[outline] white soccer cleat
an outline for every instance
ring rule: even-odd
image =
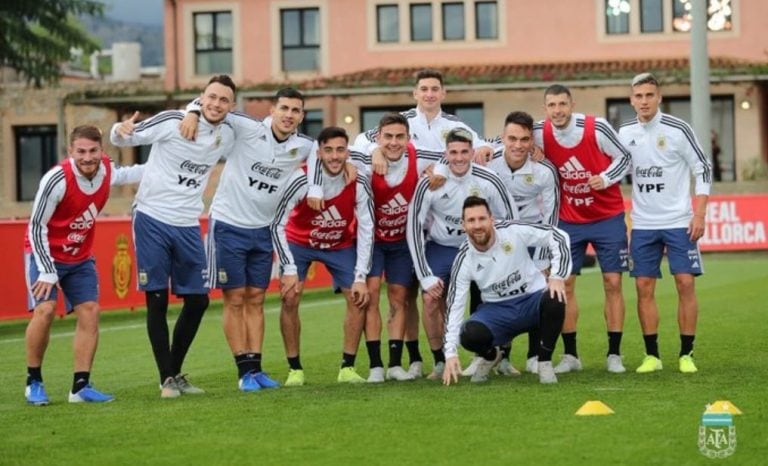
[[[432,380],[442,380],[443,375],[445,367],[445,362],[440,361],[436,363],[434,367],[432,372],[427,376],[427,379]]]
[[[369,376],[367,380],[368,383],[381,383],[385,382],[385,373],[383,367],[375,367],[370,369]]]
[[[404,381],[408,381],[415,380],[415,376],[409,372],[404,370],[401,366],[395,366],[387,369],[386,374],[386,380]]]
[[[495,370],[498,375],[509,376],[520,376],[521,374],[519,370],[514,367],[508,359],[501,359],[501,360],[496,367]]]
[[[479,356],[475,356],[471,361],[469,365],[462,371],[461,376],[473,376],[475,373],[479,364],[481,364],[485,359]]]
[[[606,367],[608,372],[615,373],[622,373],[627,372],[625,368],[622,361],[622,356],[614,354],[608,354],[606,361]]]
[[[581,371],[582,369],[582,364],[580,360],[572,355],[568,354],[564,354],[559,364],[554,367],[554,373],[558,374],[563,373]]]
[[[501,358],[501,353],[497,348],[495,357],[493,360],[489,361],[481,357],[480,362],[477,366],[475,371],[470,380],[471,382],[475,383],[479,383],[486,382],[488,379],[491,371],[493,367],[497,365]]]
[[[558,381],[556,375],[557,370],[552,365],[551,361],[542,361],[538,362],[537,366],[539,378],[540,383],[545,384],[556,384]]]
[[[526,372],[536,374],[538,371],[538,356],[534,356],[532,357],[527,359],[526,364],[526,369],[525,367]]]
[[[413,361],[409,366],[409,368],[407,372],[412,375],[413,375],[414,379],[417,379],[423,377],[423,362],[421,361]]]

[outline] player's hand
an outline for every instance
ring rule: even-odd
[[[31,289],[33,297],[37,300],[48,300],[54,287],[56,286],[56,283],[51,283],[43,282],[38,280],[32,285]]]
[[[493,153],[492,148],[485,146],[483,147],[479,147],[474,150],[474,162],[484,166],[491,160]]]
[[[705,216],[696,214],[692,218],[688,228],[687,233],[691,241],[694,242],[698,241],[704,234],[705,230],[706,220]]]
[[[354,164],[347,162],[344,168],[344,177],[347,185],[355,182],[358,176],[358,172],[357,168]]]
[[[306,198],[307,204],[311,209],[312,209],[316,211],[321,211],[324,207],[324,199],[322,198],[308,197]]]
[[[300,283],[297,275],[290,275],[284,274],[280,280],[280,291],[281,297],[285,299],[291,297],[295,293],[299,293],[300,289]]]
[[[444,385],[448,386],[452,383],[458,383],[461,372],[462,371],[459,360],[457,356],[454,356],[446,359],[442,380]]]
[[[198,127],[199,119],[199,114],[192,112],[187,112],[179,126],[181,135],[186,139],[191,141],[195,140]]]
[[[444,284],[442,280],[438,279],[437,283],[423,291],[435,299],[439,299],[442,297],[444,290]]]
[[[119,136],[126,138],[132,135],[135,129],[135,122],[139,116],[139,112],[135,111],[133,115],[129,119],[125,120],[117,127],[116,131]]]
[[[533,151],[530,155],[530,158],[535,161],[539,162],[545,159],[545,155],[543,151],[540,147],[535,145]]]
[[[434,191],[438,189],[444,185],[447,179],[446,177],[432,173],[428,173],[427,176],[429,180],[429,190]],[[425,172],[426,174],[426,169]]]
[[[361,310],[365,308],[368,304],[370,299],[370,295],[369,291],[365,282],[354,282],[352,286],[350,291],[352,300],[356,307]]]
[[[593,175],[595,176],[590,177],[588,181],[588,184],[592,189],[597,190],[602,190],[606,188],[606,184],[602,177],[598,175]]]
[[[566,303],[566,298],[565,281],[559,278],[549,277],[547,281],[550,297],[559,301],[559,302]]]
[[[388,167],[388,163],[386,158],[381,151],[380,147],[376,147],[376,148],[371,155],[371,159],[373,172],[381,176],[385,176],[387,172]]]

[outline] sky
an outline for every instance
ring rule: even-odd
[[[154,25],[162,25],[163,19],[163,0],[99,0],[106,5],[105,10],[106,16],[114,19],[118,19],[123,21]]]

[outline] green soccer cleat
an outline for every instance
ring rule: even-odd
[[[662,363],[660,359],[654,356],[650,355],[646,355],[643,360],[640,366],[636,369],[636,373],[648,373],[662,370]]]
[[[305,382],[305,378],[304,373],[302,369],[289,369],[288,376],[284,385],[286,387],[290,387],[303,386]]]
[[[681,373],[696,373],[698,370],[694,362],[692,355],[688,354],[689,355],[684,355],[679,358],[679,369]]]
[[[344,367],[340,369],[337,379],[338,383],[353,383],[351,384],[360,383],[366,383],[366,379],[357,374],[354,367]]]

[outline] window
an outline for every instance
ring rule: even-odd
[[[305,116],[299,128],[299,132],[316,139],[323,127],[323,112],[320,108],[314,110],[305,110]]]
[[[53,166],[58,162],[56,151],[57,143],[57,127],[53,124],[43,126],[22,126],[14,127],[16,162],[16,197],[18,201],[30,201],[34,199],[41,177]]]
[[[728,31],[732,29],[732,22],[731,18],[732,14],[731,0],[709,0],[707,9],[708,17],[707,26],[710,31]],[[674,32],[689,32],[692,25],[692,21],[690,12],[692,8],[692,0],[673,0],[673,20],[672,24]]]
[[[433,36],[432,31],[432,4],[411,4],[410,9],[411,39],[413,41],[431,41]]]
[[[399,42],[399,10],[398,5],[377,5],[377,42]]]
[[[463,40],[465,37],[464,23],[465,25],[464,10],[464,3],[442,3],[443,40]]]
[[[316,7],[306,9],[289,9],[281,10],[281,25],[282,67],[283,71],[303,71],[318,70],[320,66],[319,59],[320,37],[319,11]]]
[[[476,39],[498,39],[498,19],[497,2],[493,1],[488,1],[486,2],[476,2],[475,5],[476,29]]]
[[[370,130],[378,127],[380,119],[386,114],[392,112],[403,112],[409,110],[413,106],[390,106],[388,107],[363,107],[360,111],[360,122],[361,126],[360,130],[361,132]]]
[[[228,12],[212,12],[210,13],[194,13],[195,69],[196,74],[203,75],[218,73],[232,73],[232,47],[233,41],[232,14]]]
[[[630,4],[628,0],[605,0],[606,18],[606,32],[609,34],[625,34],[629,33],[629,22]]]
[[[641,7],[641,32],[645,33],[650,32],[663,32],[664,28],[663,19],[663,4],[662,0],[641,0],[640,9]]]
[[[718,181],[734,181],[736,177],[734,146],[734,101],[733,96],[711,96],[711,118],[710,125],[713,133],[711,137],[721,151],[715,151],[716,156],[712,156],[713,172],[713,180]],[[607,114],[609,123],[618,131],[621,123],[634,119],[636,114],[626,98],[622,99],[609,99],[607,103]],[[690,97],[669,97],[665,96],[660,106],[660,111],[677,117],[689,122],[691,121]],[[701,140],[701,135],[696,136]]]
[[[484,130],[484,114],[482,104],[458,104],[456,105],[442,105],[442,111],[456,116],[463,122],[476,131],[481,138],[483,138]],[[382,116],[390,112],[404,112],[414,107],[410,106],[388,106],[386,107],[363,107],[360,111],[361,132],[369,130],[377,127]]]

